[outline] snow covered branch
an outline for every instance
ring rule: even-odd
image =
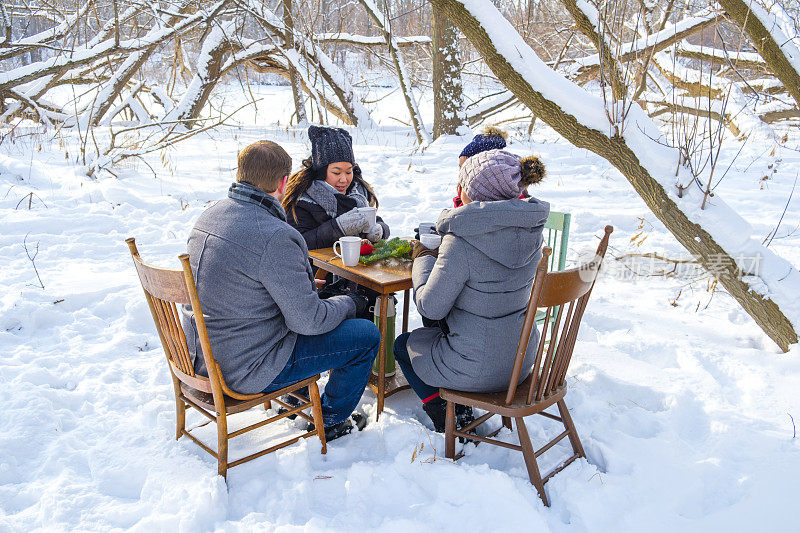
[[[541,60],[497,9],[477,0],[430,0],[442,9],[472,42],[494,73],[514,95],[538,116],[575,145],[595,152],[618,168],[653,212],[677,239],[707,270],[717,272],[720,282],[765,332],[785,351],[798,340],[800,325],[800,302],[796,297],[800,283],[800,274],[790,263],[774,254],[752,237],[752,228],[716,195],[704,210],[700,207],[707,197],[704,187],[690,187],[679,196],[676,184],[688,170],[680,165],[679,152],[668,146],[658,128],[637,104],[631,105],[626,119],[629,124],[623,135],[609,136],[603,101],[556,73]],[[759,257],[758,269],[745,268],[736,257]]]

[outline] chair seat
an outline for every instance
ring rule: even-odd
[[[318,374],[284,388],[267,393],[262,393],[258,397],[247,400],[240,400],[224,395],[226,410],[227,414],[233,414],[245,411],[253,407],[306,386],[320,378]],[[216,411],[212,394],[203,392],[193,388],[181,382],[181,391],[188,399],[212,413]]]
[[[444,388],[440,388],[440,395],[442,399],[464,405],[468,405],[508,417],[522,417],[538,413],[562,399],[567,391],[566,384],[538,402],[533,401],[531,405],[526,404],[527,396],[530,385],[531,378],[530,376],[517,387],[515,395],[511,404],[506,406],[505,400],[507,391],[488,393],[467,392]]]

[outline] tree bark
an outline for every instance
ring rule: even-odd
[[[461,75],[460,48],[457,30],[447,18],[436,7],[432,7],[431,13],[432,19],[432,67],[434,110],[433,135],[434,139],[442,135],[455,135],[460,127],[466,125]]]
[[[597,29],[587,15],[578,5],[577,0],[562,0],[562,3],[570,14],[575,22],[578,29],[591,40],[597,50],[601,59],[601,64],[605,64],[605,71],[608,75],[612,90],[613,97],[617,100],[622,100],[625,95],[625,85],[619,64],[603,34],[598,33]],[[599,20],[599,24],[603,24],[603,20]]]
[[[398,80],[408,109],[411,121],[419,143],[430,142],[430,137],[424,126],[415,101],[411,92],[411,81],[407,73],[404,61],[396,41],[393,37],[389,26],[389,22],[384,13],[379,10],[372,0],[360,0],[370,17],[376,24],[383,35],[388,46],[398,76]]]
[[[292,90],[293,98],[298,124],[306,124],[307,120],[303,96],[303,92],[298,74],[295,68],[289,63],[289,79]],[[283,0],[283,20],[285,27],[284,37],[286,49],[294,49],[294,23],[292,13],[292,0]]]
[[[777,43],[771,34],[758,17],[752,13],[749,4],[750,0],[718,0],[719,4],[724,8],[726,12],[748,35],[753,44],[774,74],[783,84],[798,105],[800,107],[800,75],[781,49],[782,43]]]
[[[196,73],[189,85],[185,94],[169,118],[178,121],[182,121],[186,127],[191,128],[203,109],[220,77],[223,63],[224,55],[231,50],[231,45],[226,34],[233,31],[233,27],[229,23],[222,26],[214,26],[203,42],[197,60]]]
[[[762,329],[783,351],[788,351],[789,344],[798,343],[797,333],[791,321],[775,302],[754,291],[742,278],[742,272],[731,257],[706,229],[689,219],[663,187],[643,165],[636,153],[627,145],[624,137],[610,137],[605,133],[584,124],[531,84],[496,47],[486,28],[490,27],[497,31],[493,24],[500,26],[503,20],[500,13],[488,6],[482,13],[480,22],[459,0],[431,0],[432,4],[442,10],[462,31],[479,51],[493,72],[515,96],[533,112],[574,145],[594,152],[613,164],[625,176],[648,207],[686,249],[709,271],[715,271],[720,282]],[[535,57],[535,53],[528,47],[524,54]],[[520,57],[524,57],[522,51],[518,51]]]

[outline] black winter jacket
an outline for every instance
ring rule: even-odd
[[[304,194],[292,209],[287,209],[287,222],[301,233],[309,250],[332,247],[335,242],[344,235],[334,217],[330,216],[322,206]],[[336,193],[336,213],[337,217],[357,207],[356,200],[348,195]],[[376,220],[383,228],[383,239],[388,238],[390,233],[388,225],[378,216]],[[351,189],[359,184],[354,179]]]

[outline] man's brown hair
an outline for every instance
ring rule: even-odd
[[[246,182],[268,193],[276,192],[281,183],[282,179],[290,173],[292,162],[291,158],[281,146],[272,141],[262,140],[245,147],[238,156],[237,182]]]

